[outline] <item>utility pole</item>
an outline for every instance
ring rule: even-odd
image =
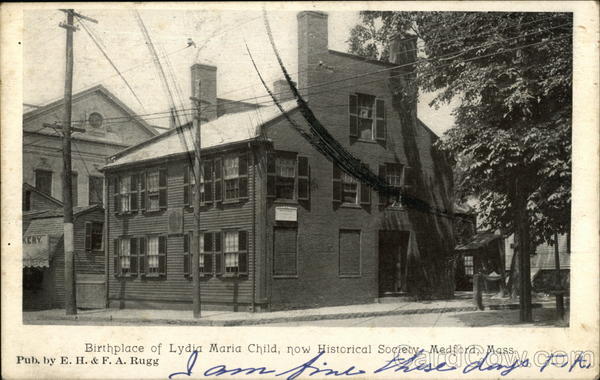
[[[63,169],[62,173],[63,197],[63,208],[64,214],[63,218],[64,228],[65,282],[65,310],[67,315],[73,315],[77,314],[75,276],[74,253],[73,215],[72,194],[71,135],[72,97],[73,65],[73,32],[78,29],[73,25],[74,16],[97,22],[96,20],[80,15],[72,9],[67,10],[60,10],[66,13],[67,18],[65,23],[60,23],[59,26],[66,29],[66,67],[64,97],[65,113],[62,127],[63,131]]]
[[[201,82],[197,80],[196,87],[196,91],[192,88],[193,97],[191,98],[195,105],[195,113],[193,123],[194,130],[196,134],[194,145],[195,149],[195,158],[194,169],[195,183],[194,204],[195,232],[192,245],[193,252],[192,261],[193,295],[193,314],[194,318],[201,318],[201,312],[200,276],[199,270],[200,250],[200,207],[201,203],[200,192],[200,181],[203,177],[202,173],[201,156],[201,122],[200,118],[201,108],[201,102],[200,98],[201,90]]]

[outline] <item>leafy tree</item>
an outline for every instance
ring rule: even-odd
[[[388,40],[398,32],[418,36],[418,57],[415,65],[416,83],[421,90],[438,94],[430,105],[436,106],[458,98],[460,104],[454,109],[455,125],[445,133],[438,146],[451,154],[461,173],[456,184],[458,196],[477,196],[480,201],[481,220],[491,228],[500,228],[506,235],[514,232],[519,252],[531,252],[540,241],[553,242],[554,233],[569,233],[570,224],[572,73],[572,13],[424,12],[367,12],[361,12],[360,23],[353,28],[348,42],[350,52],[383,60],[389,60]],[[530,284],[525,283],[521,295],[522,302],[530,302]],[[523,275],[529,279],[529,269],[527,263]]]

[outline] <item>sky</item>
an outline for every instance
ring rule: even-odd
[[[253,101],[266,93],[257,76],[245,48],[247,44],[267,84],[283,77],[269,43],[260,10],[179,10],[169,9],[139,11],[159,54],[168,56],[162,62],[166,70],[171,66],[180,95],[175,101],[178,108],[190,108],[190,68],[193,63],[207,63],[217,66],[217,96],[229,99]],[[86,22],[86,26],[95,32],[108,55],[133,89],[140,101],[131,92],[82,27],[74,35],[74,72],[73,91],[77,92],[101,83],[140,115],[167,111],[169,107],[169,100],[162,86],[158,72],[133,12],[125,9],[113,10],[86,9],[80,13],[98,20],[98,25]],[[57,10],[32,10],[24,12],[24,88],[23,103],[39,105],[61,98],[64,92],[65,32],[58,24],[65,20],[65,14]],[[291,73],[297,72],[297,34],[296,11],[269,11],[268,15],[275,40],[285,65]],[[347,52],[350,30],[359,20],[358,12],[340,12],[330,11],[329,16],[329,49]],[[418,111],[419,117],[439,135],[452,126],[451,106],[435,110],[427,105],[433,94],[421,94]],[[150,115],[144,117],[150,124],[167,126],[169,122],[165,115]],[[189,37],[197,46],[186,48]],[[269,99],[263,96],[258,102]]]

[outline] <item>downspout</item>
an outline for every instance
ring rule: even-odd
[[[256,202],[257,198],[256,193],[256,179],[257,165],[256,152],[254,148],[250,142],[248,144],[252,152],[253,161],[252,182],[253,201],[252,202],[252,219],[253,253],[253,275],[252,298],[252,312],[254,313],[256,310],[256,277],[257,273],[256,266],[256,225]]]
[[[103,243],[103,247],[105,259],[105,308],[109,308],[109,253],[108,242],[109,220],[108,216],[109,212],[108,201],[108,179],[105,173],[104,178],[103,200],[104,218]]]

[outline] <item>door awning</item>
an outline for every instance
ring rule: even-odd
[[[482,248],[493,241],[502,238],[502,235],[496,234],[493,232],[480,232],[475,234],[471,241],[461,245],[456,246],[454,250],[473,250]]]
[[[54,236],[37,234],[39,235],[29,235],[23,236],[23,267],[33,267],[38,268],[49,267],[50,261],[57,244],[60,239]]]

